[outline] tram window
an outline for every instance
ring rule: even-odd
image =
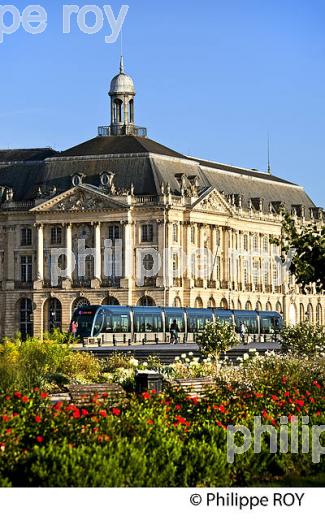
[[[104,315],[103,311],[99,311],[96,318],[93,331],[93,335],[96,336],[102,331],[102,329],[104,321]]]
[[[79,312],[74,316],[74,320],[76,320],[78,324],[77,333],[77,335],[83,338],[84,337],[89,337],[91,334],[94,316],[92,312],[89,312],[89,314],[79,314]]]
[[[162,332],[163,328],[162,327],[162,320],[161,315],[153,314],[155,315],[145,314],[136,314],[134,318],[134,330],[139,333],[144,332]]]
[[[240,325],[242,322],[245,326],[247,333],[252,334],[257,334],[258,332],[258,325],[256,317],[252,316],[253,317],[244,316],[240,316],[242,317],[236,317],[236,332],[239,333],[240,331]]]
[[[183,316],[175,315],[177,316],[168,315],[166,319],[167,326],[167,330],[169,333],[172,324],[174,321],[175,319],[178,326],[180,332],[185,332],[185,324]]]
[[[130,332],[130,320],[128,315],[122,315],[108,314],[107,316],[106,314],[105,324],[103,330],[103,332],[110,333],[125,333]]]
[[[278,318],[272,317],[265,317],[261,318],[261,333],[267,334],[271,334],[279,330],[280,330],[280,321]]]
[[[202,316],[189,315],[188,319],[188,331],[191,332],[198,332],[203,330],[207,322],[211,321],[213,319]]]

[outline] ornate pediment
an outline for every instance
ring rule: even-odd
[[[84,186],[78,186],[43,203],[30,210],[34,212],[42,212],[46,211],[55,212],[74,212],[97,211],[112,209],[120,209],[128,206],[126,196],[125,201],[117,200],[103,193],[100,193],[97,189]]]
[[[196,200],[192,207],[196,210],[203,211],[216,212],[226,214],[233,214],[230,206],[222,195],[215,189],[209,189],[207,193],[202,194],[200,198]]]

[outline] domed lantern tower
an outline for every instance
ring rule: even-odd
[[[147,128],[139,127],[135,126],[134,100],[136,93],[133,79],[125,73],[123,56],[121,56],[120,65],[120,73],[114,77],[111,82],[109,93],[111,100],[111,123],[109,127],[99,127],[98,130],[99,136],[114,136],[133,135],[141,137],[147,137]]]

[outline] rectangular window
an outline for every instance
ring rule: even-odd
[[[21,259],[21,281],[24,282],[32,282],[33,279],[32,274],[32,256],[22,256]]]
[[[61,245],[62,243],[62,227],[58,226],[51,228],[51,245]]]
[[[178,226],[177,224],[173,224],[173,240],[174,242],[178,242]]]
[[[120,227],[116,225],[112,225],[110,226],[109,227],[109,231],[108,236],[110,240],[114,241],[120,239]]]
[[[31,246],[32,244],[32,232],[31,228],[24,228],[22,229],[21,230],[21,246]]]
[[[259,282],[259,280],[260,268],[259,261],[257,260],[256,259],[253,263],[253,282],[256,286]]]
[[[153,242],[153,225],[149,224],[144,224],[146,225],[142,225],[142,242]]]
[[[195,244],[196,238],[196,231],[195,226],[192,226],[191,229],[191,243],[194,244]]]

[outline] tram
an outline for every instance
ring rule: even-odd
[[[219,320],[233,325],[237,333],[240,333],[241,323],[245,325],[246,334],[257,341],[275,341],[279,335],[283,326],[282,316],[278,312],[264,311],[230,310],[215,308],[201,309],[195,308],[161,307],[100,306],[83,306],[75,310],[70,327],[71,331],[73,322],[76,330],[76,336],[81,339],[84,344],[137,344],[154,343],[161,344],[171,342],[171,325],[176,321],[179,331],[178,337],[180,343],[194,343],[196,335],[202,330],[207,322]]]

